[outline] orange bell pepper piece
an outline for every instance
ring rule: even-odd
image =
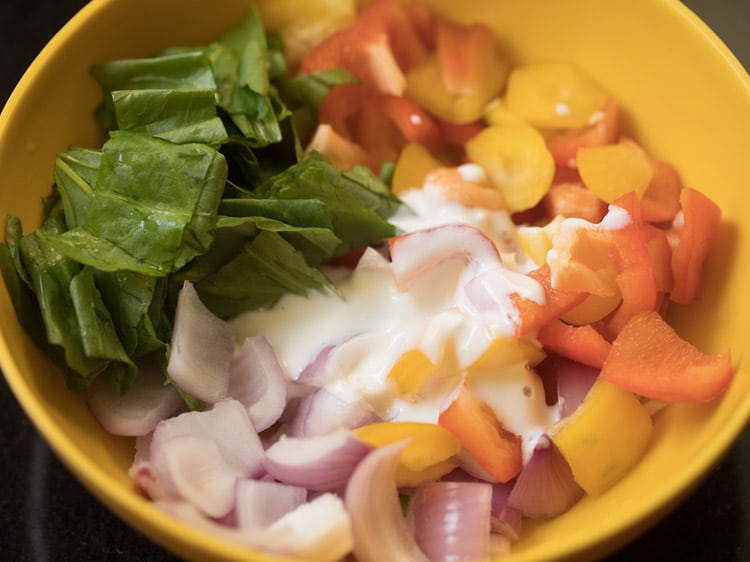
[[[385,114],[408,142],[418,142],[434,154],[439,153],[444,145],[438,123],[415,103],[402,96],[387,95],[372,103],[382,103]]]
[[[593,223],[599,223],[607,211],[607,205],[594,193],[581,185],[574,183],[562,183],[551,186],[543,200],[545,211],[548,217],[553,218],[560,215],[567,218],[580,218]]]
[[[319,124],[313,136],[307,146],[305,151],[317,151],[325,155],[338,167],[343,170],[348,170],[357,164],[370,165],[370,158],[366,151],[360,146],[339,134],[329,124]]]
[[[469,389],[463,386],[456,398],[439,417],[439,424],[458,438],[462,445],[489,474],[501,482],[507,482],[516,476],[522,468],[522,457],[521,438],[504,428],[501,422],[489,406],[477,398]]]
[[[545,295],[545,304],[540,304],[532,300],[525,299],[516,293],[512,293],[509,297],[519,314],[520,320],[515,332],[516,337],[521,337],[559,317],[585,300],[589,293],[575,290],[559,290],[552,287],[549,266],[545,265],[531,271],[528,275],[542,285]]]
[[[645,397],[671,402],[680,401],[709,401],[719,396],[727,389],[733,378],[733,369],[729,353],[714,355],[704,353],[679,336],[673,328],[655,311],[647,311],[632,317],[622,329],[614,341],[610,352],[600,374],[600,378]]]
[[[644,221],[652,223],[659,223],[672,221],[680,208],[680,193],[683,186],[679,175],[675,168],[669,163],[651,158],[650,161],[653,173],[650,181],[641,199],[641,203]]]
[[[615,143],[619,135],[619,105],[615,99],[611,98],[604,104],[599,113],[595,115],[592,123],[580,128],[567,129],[552,135],[547,139],[547,146],[557,165],[575,168],[577,153],[580,148],[606,145]]]
[[[562,356],[592,367],[601,368],[608,355],[612,345],[590,325],[576,326],[569,325],[559,320],[553,320],[539,329],[537,338],[544,347]]]
[[[674,277],[674,286],[670,294],[670,299],[675,302],[683,304],[689,304],[697,298],[701,285],[703,265],[714,242],[718,235],[721,217],[721,210],[712,200],[697,190],[690,188],[686,188],[681,191],[680,200],[682,212],[682,225],[673,225],[673,229],[679,234],[677,246],[673,249],[671,266]]]
[[[448,93],[458,95],[472,95],[482,91],[489,75],[497,72],[498,66],[497,42],[491,29],[486,25],[479,23],[464,25],[439,18],[436,28],[436,46],[443,84]]]

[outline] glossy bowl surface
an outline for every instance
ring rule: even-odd
[[[747,141],[750,130],[750,79],[735,57],[701,21],[676,0],[474,0],[470,2],[430,0],[439,11],[460,21],[480,20],[493,25],[514,62],[548,59],[573,60],[620,100],[625,114],[625,132],[641,141],[652,154],[676,164],[686,184],[703,190],[722,207],[725,221],[716,250],[707,264],[707,276],[701,301],[688,308],[673,306],[669,316],[679,333],[707,352],[731,351],[738,373],[727,394],[712,404],[676,404],[657,416],[653,443],[639,466],[614,488],[597,499],[587,498],[564,516],[542,524],[528,524],[508,561],[601,558],[647,529],[685,497],[721,458],[750,420],[750,371],[748,367],[750,302],[745,288],[750,274],[750,192],[747,171]],[[91,115],[100,93],[87,71],[91,64],[117,58],[146,56],[166,46],[207,42],[243,16],[247,8],[246,0],[94,0],[66,25],[44,49],[21,80],[0,117],[0,210],[20,215],[27,230],[39,224],[41,198],[49,192],[55,154],[71,145],[98,147],[103,139]],[[83,397],[66,391],[64,377],[40,354],[19,327],[5,289],[0,290],[0,366],[24,410],[64,463],[100,500],[132,526],[182,557],[197,560],[248,560],[247,552],[174,522],[135,493],[126,473],[132,458],[133,440],[108,436],[90,416]],[[254,554],[252,560],[277,560],[281,558]]]

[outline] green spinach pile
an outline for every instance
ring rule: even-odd
[[[387,219],[400,205],[385,183],[364,167],[341,171],[322,155],[301,150],[315,125],[319,103],[333,85],[353,80],[349,74],[339,71],[292,77],[284,62],[282,37],[265,30],[256,11],[250,10],[245,20],[208,45],[170,48],[150,58],[114,61],[97,65],[90,70],[105,94],[94,114],[109,137],[99,150],[73,147],[56,157],[52,194],[44,202],[42,227],[25,236],[18,216],[7,216],[6,243],[0,245],[0,265],[20,322],[38,345],[66,370],[69,389],[86,390],[98,376],[107,376],[121,393],[128,390],[138,376],[138,362],[146,358],[166,366],[177,294],[184,281],[192,281],[206,306],[223,319],[248,310],[272,306],[283,294],[321,290],[331,285],[318,266],[332,259],[395,234]]]

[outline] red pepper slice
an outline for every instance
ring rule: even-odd
[[[733,370],[729,353],[714,355],[704,353],[679,336],[673,328],[655,311],[648,311],[632,316],[619,333],[603,366],[599,377],[644,397],[671,402],[680,401],[709,401],[719,396],[727,389],[733,377]]]

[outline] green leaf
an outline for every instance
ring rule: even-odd
[[[86,380],[92,379],[107,367],[108,360],[100,357],[91,357],[86,354],[71,292],[71,282],[82,271],[79,264],[65,257],[43,242],[42,234],[48,236],[56,234],[64,228],[60,222],[52,219],[46,222],[42,228],[20,240],[19,247],[22,262],[31,279],[43,318],[47,342],[62,348],[67,366]]]
[[[73,148],[64,153],[60,153],[55,160],[54,173],[55,182],[63,203],[66,226],[70,229],[85,223],[90,203],[93,197],[101,158],[101,151]]]
[[[216,90],[216,83],[211,65],[202,52],[193,50],[179,53],[147,58],[117,60],[92,66],[91,73],[103,89],[103,98],[95,114],[101,126],[106,130],[114,130],[117,126],[111,95],[116,90],[168,89],[173,90]]]
[[[228,136],[222,120],[217,116],[215,91],[211,90],[195,90],[191,91],[175,90],[150,89],[148,90],[120,90],[113,92],[112,96],[116,118],[119,129],[143,133],[176,143],[197,142],[217,146],[226,141]]]
[[[243,311],[273,306],[282,296],[288,293],[304,294],[310,290],[320,290],[330,286],[329,280],[317,269],[307,264],[303,255],[277,233],[268,231],[261,231],[257,236],[243,246],[240,252],[220,268],[196,282],[196,289],[205,305],[221,318],[231,318]]]
[[[88,358],[105,360],[110,376],[114,381],[121,393],[130,387],[137,377],[137,368],[123,348],[118,336],[111,316],[103,301],[94,281],[94,269],[89,267],[84,267],[81,272],[72,278],[70,284],[70,295],[76,320],[79,327],[83,351]],[[85,377],[90,385],[94,377]]]
[[[211,244],[218,206],[223,192],[227,171],[224,157],[208,145],[193,143],[176,145],[162,140],[124,131],[115,131],[104,146],[96,189],[84,223],[62,234],[43,237],[47,243],[70,258],[104,271],[127,270],[153,276],[161,276],[177,270],[194,257],[206,251]]]

